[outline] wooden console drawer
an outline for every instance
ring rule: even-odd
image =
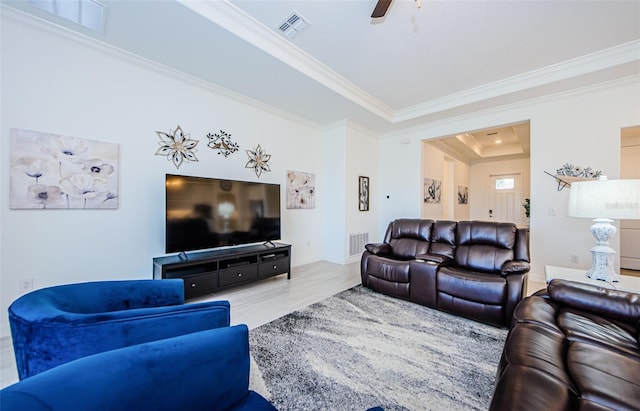
[[[286,257],[281,259],[276,259],[266,262],[259,263],[258,274],[260,277],[286,273],[289,271],[289,261]]]
[[[206,293],[210,292],[216,289],[218,280],[217,274],[207,274],[205,275],[189,276],[183,278],[184,284],[185,298],[188,297]]]
[[[250,264],[246,265],[228,268],[219,271],[219,285],[220,287],[236,283],[257,279],[258,275],[258,268],[256,264]]]

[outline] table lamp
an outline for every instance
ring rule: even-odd
[[[591,227],[591,231],[598,243],[591,249],[592,259],[592,268],[586,273],[589,278],[611,282],[620,281],[620,274],[614,271],[614,257],[616,253],[609,245],[609,237],[618,231],[612,223],[614,219],[640,219],[640,179],[631,179],[609,180],[604,176],[597,180],[576,182],[571,184],[568,210],[568,215],[572,217],[592,218],[594,223]]]

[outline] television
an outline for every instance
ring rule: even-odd
[[[267,243],[281,238],[280,191],[280,184],[275,184],[167,174],[165,183],[166,191],[166,253],[182,252],[262,242]]]

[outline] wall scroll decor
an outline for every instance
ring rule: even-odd
[[[287,180],[286,187],[287,191],[286,206],[287,209],[310,209],[315,208],[315,174],[295,171],[287,171]]]
[[[219,150],[217,154],[222,154],[226,157],[235,152],[239,150],[239,144],[231,140],[231,134],[228,133],[222,130],[218,133],[208,133],[207,137],[209,140],[208,147],[215,150]]]
[[[429,178],[424,178],[424,203],[440,203],[441,199],[441,181]]]
[[[369,211],[369,200],[370,196],[369,185],[369,177],[363,176],[359,176],[359,211]]]
[[[468,204],[468,195],[469,197],[468,191],[468,187],[464,186],[458,186],[458,204]]]
[[[169,133],[158,131],[156,133],[161,141],[158,143],[160,146],[155,154],[166,156],[168,161],[172,161],[178,170],[181,165],[182,165],[183,161],[190,162],[198,162],[198,160],[194,153],[197,151],[196,147],[200,140],[194,140],[189,138],[190,134],[185,134],[178,124],[176,130],[170,130]]]
[[[262,172],[269,172],[271,171],[269,162],[272,155],[265,153],[259,144],[254,150],[245,150],[249,158],[244,168],[253,168],[258,178],[261,176]]]
[[[118,209],[118,144],[18,129],[11,129],[10,209]]]

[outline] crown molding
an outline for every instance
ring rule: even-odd
[[[210,21],[220,26],[258,48],[328,88],[383,119],[392,122],[394,117],[394,110],[344,78],[334,71],[278,34],[273,29],[266,26],[227,0],[207,1],[176,0],[181,4]]]
[[[0,15],[51,35],[55,35],[68,41],[72,41],[110,56],[124,62],[146,69],[218,95],[272,114],[282,118],[319,131],[323,129],[321,125],[302,117],[239,93],[212,83],[195,76],[191,75],[114,46],[102,41],[33,15],[0,4]]]
[[[502,80],[484,85],[396,111],[393,122],[396,123],[417,118],[449,109],[513,93],[586,74],[640,60],[640,40],[636,40],[550,66],[518,75]]]
[[[492,107],[425,123],[381,134],[379,139],[398,139],[410,137],[411,139],[423,140],[425,134],[430,134],[430,130],[435,129],[451,124],[458,124],[471,119],[476,119],[485,116],[489,116],[510,111],[524,110],[537,104],[542,104],[574,96],[592,93],[617,87],[637,87],[640,92],[640,73],[637,74],[584,86],[573,89],[545,95],[507,104]],[[529,120],[518,117],[518,119],[504,121],[500,124],[517,124]],[[426,139],[439,138],[435,136]],[[478,128],[484,128],[484,125]],[[485,127],[491,127],[489,124]],[[465,132],[461,130],[458,132]]]

